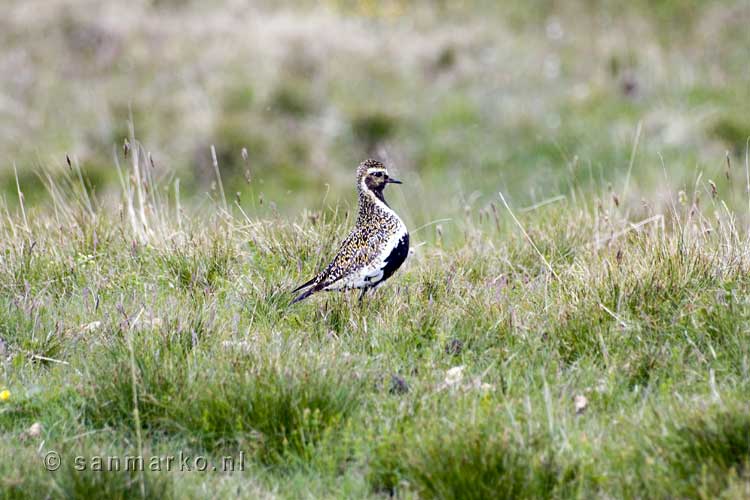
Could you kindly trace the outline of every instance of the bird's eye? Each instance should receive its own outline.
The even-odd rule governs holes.
[[[383,172],[377,171],[379,172],[375,172],[372,174],[376,177],[381,177],[383,176]]]

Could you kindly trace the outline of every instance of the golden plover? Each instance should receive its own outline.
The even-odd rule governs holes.
[[[357,288],[361,289],[360,301],[369,288],[375,288],[387,280],[402,264],[407,257],[409,246],[409,235],[405,225],[398,215],[391,209],[384,199],[383,192],[388,183],[402,183],[390,177],[384,165],[379,161],[368,159],[360,164],[357,170],[357,186],[359,197],[359,210],[355,227],[344,240],[332,262],[319,274],[292,291],[306,290],[291,302],[298,302],[319,291],[347,290]]]

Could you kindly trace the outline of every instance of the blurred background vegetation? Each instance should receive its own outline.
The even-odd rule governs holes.
[[[355,165],[369,155],[381,156],[406,183],[402,191],[392,190],[393,203],[419,215],[406,222],[421,222],[473,203],[487,203],[501,190],[522,206],[580,189],[611,190],[636,200],[693,183],[699,172],[723,190],[733,183],[743,192],[745,144],[750,132],[750,36],[750,5],[747,1],[647,0],[401,1],[350,0],[298,1],[78,0],[5,0],[0,27],[0,192],[12,212],[18,203],[14,164],[28,207],[47,199],[38,173],[64,176],[67,155],[80,164],[90,188],[100,200],[114,199],[117,177],[114,155],[121,157],[131,117],[137,137],[152,154],[154,175],[169,187],[179,177],[184,203],[200,203],[217,193],[210,148],[214,144],[226,193],[249,211],[274,209],[291,215],[303,207],[322,208],[326,204],[353,203],[352,180]],[[625,182],[634,150],[632,178]]]

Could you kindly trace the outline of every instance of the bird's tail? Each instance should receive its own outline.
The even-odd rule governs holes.
[[[306,282],[294,289],[291,293],[297,292],[305,288],[310,287],[310,288],[299,295],[290,303],[290,305],[303,300],[316,291],[317,291],[316,287],[310,285],[314,285],[317,278],[317,275]]]
[[[303,300],[309,296],[317,290],[313,287],[298,295],[290,304],[291,305]]]
[[[317,275],[306,282],[299,286],[290,292],[292,293],[296,292],[313,284],[313,282],[317,279]]]

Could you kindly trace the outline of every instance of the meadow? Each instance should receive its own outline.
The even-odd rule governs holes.
[[[221,2],[211,6],[191,1],[83,2],[10,2],[0,21],[0,391],[0,498],[371,498],[750,498],[750,159],[750,68],[747,64],[749,8],[742,1],[528,2]],[[356,218],[353,170],[366,156],[382,157],[404,185],[389,187],[385,196],[411,229],[412,249],[405,265],[388,283],[358,304],[357,293],[321,294],[290,307],[292,289],[325,265]],[[144,459],[144,470],[126,470],[126,456]]]

